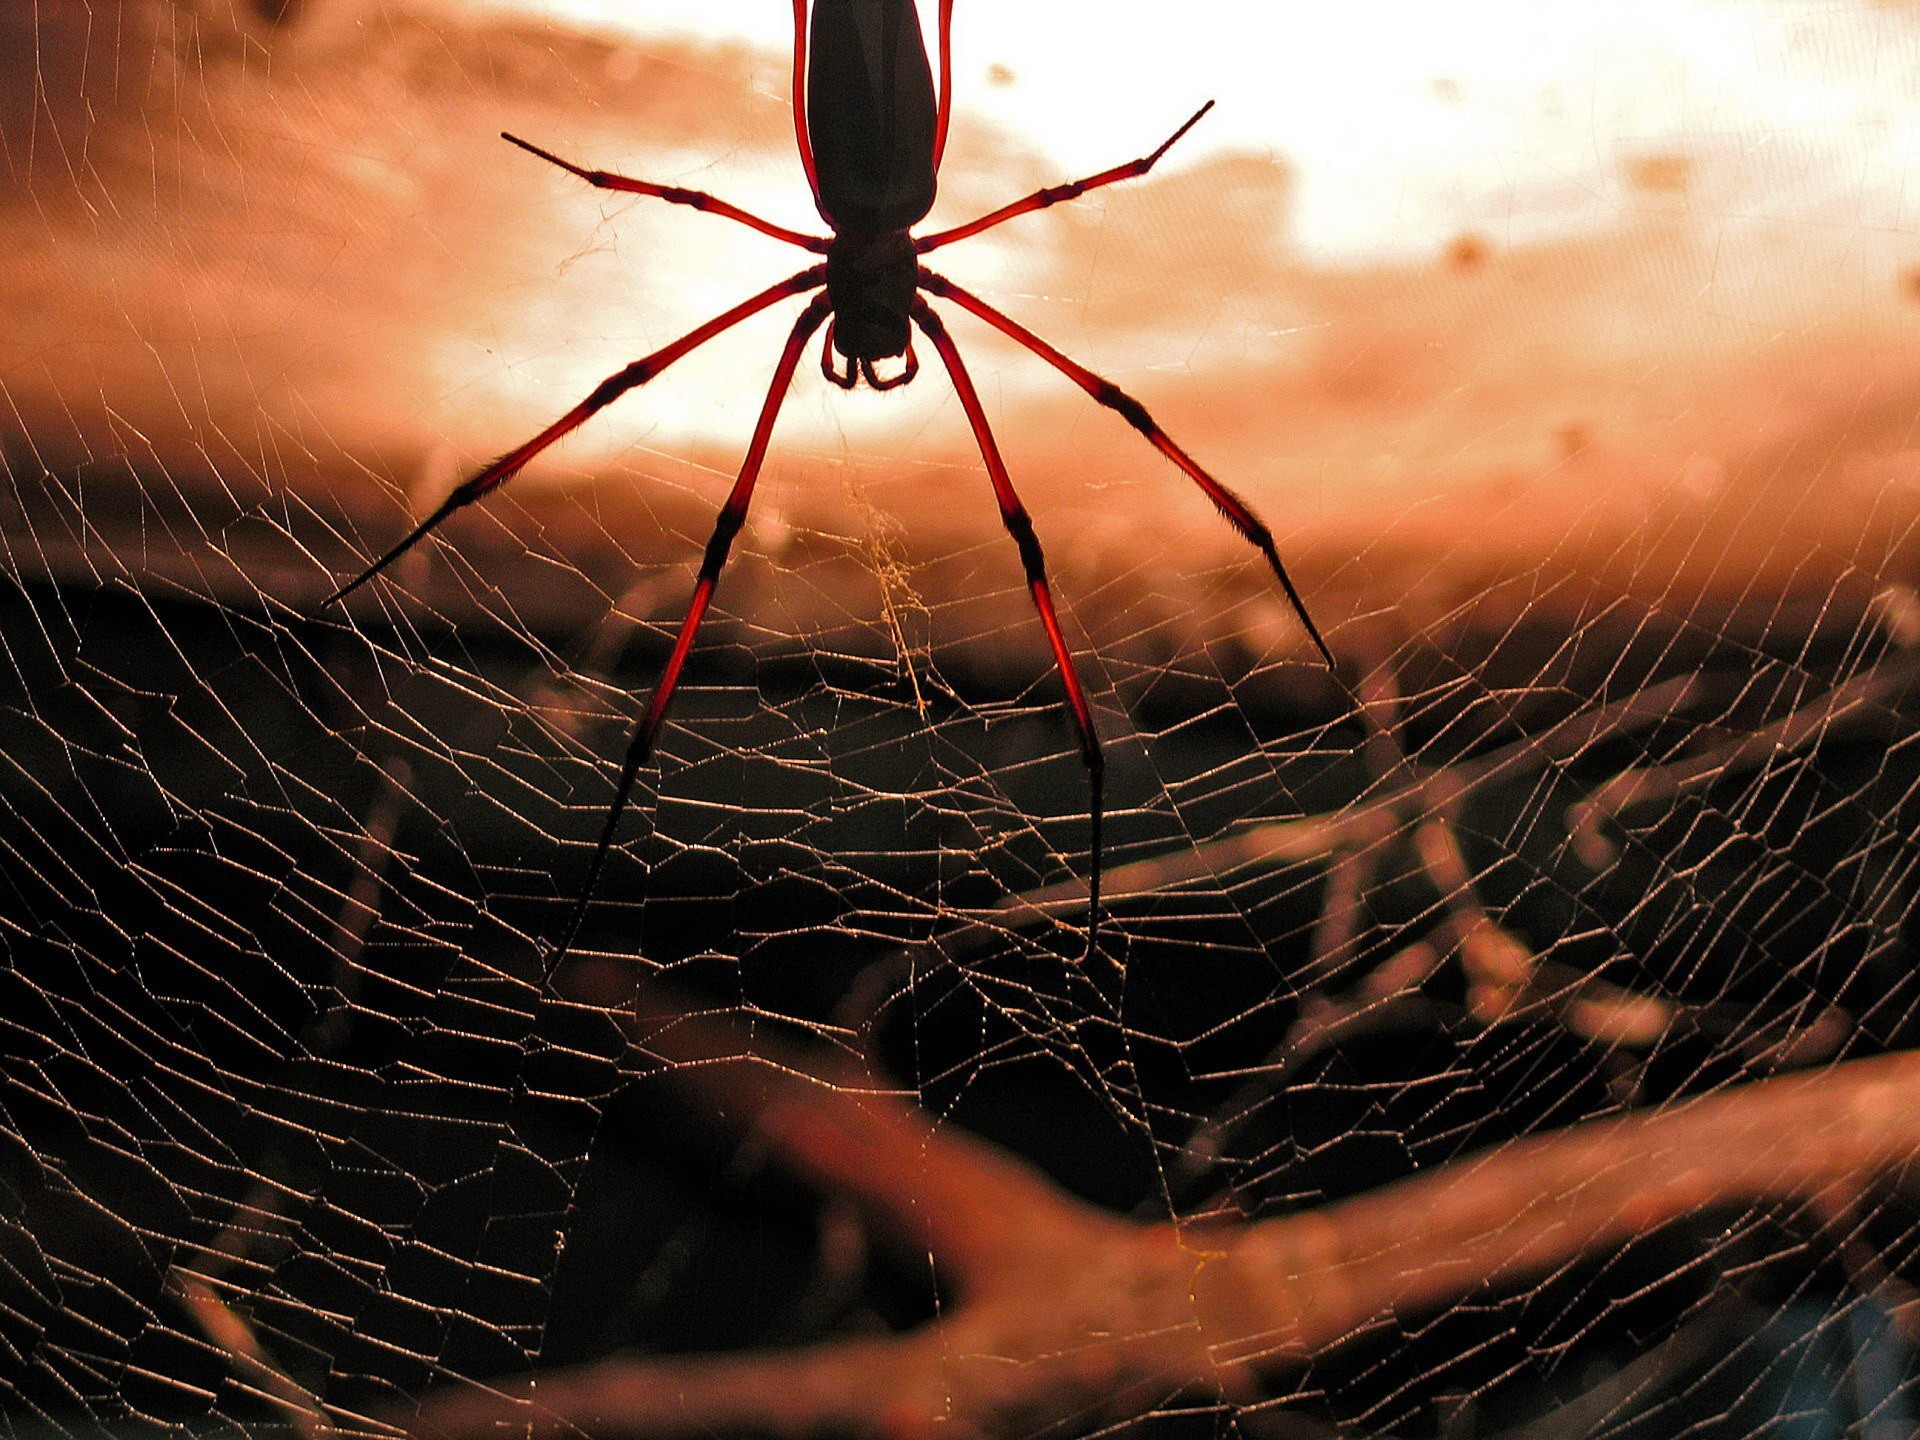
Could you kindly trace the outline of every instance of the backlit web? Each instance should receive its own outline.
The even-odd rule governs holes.
[[[1869,3],[1477,4],[1439,20],[1381,0],[1330,17],[1115,5],[1088,35],[987,2],[959,6],[959,108],[937,222],[1140,152],[1212,92],[1221,129],[1149,179],[954,250],[942,268],[1129,389],[1271,522],[1362,708],[1318,668],[1262,565],[1137,437],[1029,357],[954,321],[1041,534],[1109,754],[1108,937],[1085,964],[1086,783],[1011,544],[938,367],[896,396],[840,395],[802,368],[754,511],[572,959],[543,976],[786,324],[765,315],[648,387],[332,614],[318,602],[487,457],[540,427],[605,374],[794,267],[786,251],[706,217],[599,197],[492,138],[510,128],[587,162],[714,192],[808,226],[772,0],[724,22],[677,4],[585,15],[306,0],[43,0],[0,10],[0,425],[8,482],[0,497],[0,1404],[9,1434],[1089,1434],[1117,1427],[1245,1436],[1907,1436],[1915,1432],[1912,1159],[1920,1150],[1913,969],[1916,388],[1914,19]]]

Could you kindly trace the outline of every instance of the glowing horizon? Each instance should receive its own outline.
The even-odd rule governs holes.
[[[1193,0],[1177,33],[1164,31],[1147,5],[1109,7],[1097,31],[1008,0],[966,0],[955,19],[956,116],[940,222],[1143,152],[1209,96],[1220,105],[1152,175],[947,251],[941,267],[1144,400],[1173,433],[1293,535],[1388,529],[1416,555],[1461,524],[1452,504],[1468,494],[1498,519],[1475,538],[1548,530],[1632,531],[1665,508],[1714,505],[1747,455],[1828,402],[1823,391],[1799,411],[1774,397],[1814,375],[1835,395],[1873,384],[1910,323],[1905,274],[1920,246],[1908,179],[1920,161],[1920,24],[1884,6],[1709,0],[1484,0],[1437,15],[1391,0],[1321,14],[1249,16],[1231,0]],[[448,424],[501,446],[544,423],[612,370],[778,276],[797,256],[743,229],[554,182],[538,189],[539,258],[488,303],[486,352],[453,335],[432,368],[473,409]],[[615,106],[567,113],[552,143],[584,161],[714,190],[786,224],[813,224],[785,124],[791,8],[782,0],[709,12],[685,0],[493,0],[643,37],[639,50],[661,61],[655,104],[684,76],[706,97],[740,96],[716,140],[630,127]],[[1237,554],[1197,498],[1169,489],[1135,437],[1054,375],[962,322],[955,327],[1032,503],[1110,522],[1138,483],[1158,507],[1184,505],[1202,544]],[[937,366],[923,383],[888,397],[796,385],[775,443],[775,467],[867,466],[905,482],[886,503],[910,523],[948,510],[916,476],[976,460]],[[727,462],[758,408],[783,321],[773,314],[695,355],[641,398],[600,417],[554,459],[574,475],[637,449]]]
[[[955,22],[956,124],[991,123],[1020,138],[1065,175],[1101,168],[1131,154],[1135,136],[1175,122],[1209,96],[1220,105],[1167,162],[1168,172],[1225,154],[1270,154],[1296,173],[1290,238],[1302,254],[1325,263],[1433,254],[1464,229],[1498,229],[1506,242],[1604,222],[1631,199],[1622,167],[1664,152],[1745,151],[1790,141],[1809,149],[1809,162],[1895,206],[1899,177],[1870,159],[1885,144],[1911,143],[1916,124],[1909,101],[1920,67],[1910,24],[1868,5],[1675,0],[1489,0],[1440,8],[1388,0],[1337,7],[1249,7],[1240,0],[1188,0],[1179,29],[1167,30],[1164,5],[1112,4],[1092,26],[1060,10],[996,0],[961,4]],[[647,37],[742,41],[764,49],[777,67],[791,42],[791,12],[784,0],[720,7],[682,0],[490,0],[486,2]]]

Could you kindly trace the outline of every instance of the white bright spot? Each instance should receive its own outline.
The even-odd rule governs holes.
[[[1740,163],[1782,145],[1774,184],[1749,162],[1739,194],[1716,195],[1713,204],[1809,216],[1844,205],[1849,224],[1907,228],[1914,220],[1905,193],[1920,122],[1912,100],[1920,69],[1913,24],[1885,8],[1834,0],[1743,4],[1730,0],[1461,0],[1445,5],[1388,0],[1326,6],[1183,0],[1174,26],[1165,3],[1122,0],[1096,7],[1032,4],[1030,0],[959,0],[955,24],[958,123],[984,117],[1027,139],[1066,176],[1104,167],[1153,143],[1206,97],[1220,104],[1177,154],[1183,164],[1217,152],[1273,153],[1299,174],[1294,242],[1319,260],[1431,254],[1466,228],[1517,240],[1609,223],[1625,202],[1622,168],[1642,157],[1673,154]],[[791,7],[779,0],[714,5],[696,0],[491,0],[564,15],[601,28],[751,41],[777,54],[791,44]],[[1011,84],[988,83],[995,66],[1018,78]]]

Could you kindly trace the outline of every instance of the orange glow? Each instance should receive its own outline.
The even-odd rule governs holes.
[[[1003,0],[974,0],[959,7],[955,33],[959,123],[997,125],[1060,174],[1097,169],[1151,141],[1209,95],[1221,104],[1169,163],[1169,169],[1228,153],[1273,155],[1299,174],[1292,236],[1307,254],[1327,259],[1431,254],[1463,227],[1493,227],[1508,241],[1609,223],[1633,197],[1623,167],[1649,151],[1707,149],[1717,161],[1783,145],[1824,176],[1833,199],[1878,195],[1873,220],[1902,218],[1899,164],[1920,132],[1911,101],[1920,72],[1913,26],[1887,8],[1863,3],[1736,4],[1729,0],[1476,0],[1438,7],[1391,0],[1339,6],[1252,6],[1241,0],[1187,0],[1170,28],[1165,3],[1109,3],[1097,11]],[[767,87],[782,90],[790,13],[781,3],[713,6],[698,0],[493,0],[646,36],[747,41],[768,53]],[[1743,197],[1761,208],[1809,201],[1805,175],[1753,175]]]
[[[1131,390],[1290,536],[1358,588],[1446,547],[1554,547],[1576,566],[1609,565],[1624,535],[1669,534],[1673,515],[1740,528],[1724,485],[1703,496],[1701,475],[1736,476],[1873,378],[1912,337],[1901,279],[1919,253],[1909,178],[1920,155],[1920,30],[1902,10],[1868,3],[1739,4],[1724,0],[1482,0],[1452,5],[1249,6],[1242,0],[1189,0],[1170,29],[1162,3],[1072,7],[966,0],[955,19],[957,120],[934,224],[959,222],[1029,189],[1143,153],[1205,97],[1220,104],[1150,179],[1013,224],[944,253],[941,267]],[[741,229],[643,204],[607,203],[547,176],[549,285],[530,259],[521,314],[490,300],[499,361],[449,360],[445,373],[514,399],[531,426],[639,349],[690,327],[798,257]],[[1035,511],[1078,512],[1091,543],[1136,553],[1128,516],[1151,515],[1198,559],[1238,557],[1237,544],[1118,427],[1044,369],[964,324],[957,328]],[[903,481],[880,500],[914,533],[959,521],[915,479],[938,461],[971,465],[955,407],[936,377],[884,398],[798,385],[775,446],[792,464],[870,462]],[[718,344],[574,441],[568,457],[586,463],[645,446],[733,445],[745,431],[783,321],[774,317]],[[749,54],[742,99],[785,112],[790,12],[783,3],[713,7],[695,0],[545,0],[568,20],[629,35],[649,55]],[[754,143],[711,150],[602,121],[583,160],[714,190],[788,225],[814,223],[788,133],[768,123]],[[1785,546],[1770,529],[1734,567],[1792,569],[1822,521]],[[1850,466],[1870,507],[1892,460]],[[1773,479],[1798,514],[1805,477]],[[1717,575],[1721,551],[1675,540]]]
[[[1488,0],[1452,5],[1247,6],[1242,0],[1190,0],[1169,28],[1164,4],[1109,4],[1091,24],[1082,8],[971,0],[956,19],[957,149],[984,132],[1024,164],[950,185],[969,201],[1107,165],[1152,144],[1201,97],[1218,97],[1220,107],[1172,154],[1153,184],[1236,155],[1273,161],[1288,254],[1320,266],[1438,257],[1464,233],[1509,246],[1615,231],[1662,198],[1648,176],[1686,179],[1666,197],[1685,223],[1734,238],[1772,220],[1796,226],[1810,243],[1825,225],[1853,269],[1874,236],[1911,228],[1908,176],[1920,129],[1910,98],[1920,87],[1920,45],[1903,17],[1871,4],[1739,5],[1722,0]],[[608,206],[622,216],[598,241],[671,261],[672,291],[649,290],[662,332],[731,296],[738,276],[764,274],[784,258],[753,237],[642,206]],[[755,87],[785,100],[789,10],[779,3],[714,7],[698,0],[525,0],[530,7],[659,41],[746,42],[764,52]],[[659,176],[710,183],[790,224],[812,218],[792,156],[691,155],[671,136],[627,134],[617,158]],[[1031,252],[1075,220],[1031,221],[969,244],[966,272],[1032,290],[1038,279]],[[1200,194],[1152,223],[1203,230],[1214,220]],[[624,352],[624,335],[597,352],[579,337],[570,343],[584,370]],[[577,338],[593,329],[531,296],[530,308]],[[1106,278],[1097,267],[1072,278],[1092,304]],[[1252,269],[1234,278],[1243,295],[1270,289],[1273,280]],[[689,365],[710,379],[730,368],[706,357]],[[1125,197],[1111,195],[1075,208],[1096,216]],[[1140,346],[1135,364],[1185,352]],[[596,202],[574,195],[574,211],[592,217]]]
[[[1433,591],[1436,614],[1494,574],[1603,570],[1641,585],[1825,574],[1880,565],[1866,523],[1903,536],[1918,493],[1909,410],[1920,350],[1920,190],[1920,15],[1871,0],[1493,0],[1274,7],[1214,0],[1098,7],[960,0],[955,29],[958,108],[934,225],[962,222],[1033,188],[1142,154],[1208,96],[1219,105],[1153,174],[943,251],[940,269],[1140,398],[1196,458],[1260,510],[1321,594]],[[596,191],[494,138],[507,128],[583,163],[713,191],[789,226],[817,225],[794,152],[787,92],[790,7],[781,0],[547,0],[544,9],[613,39],[567,37],[491,1],[414,21],[447,37],[426,70],[381,26],[291,51],[272,73],[220,68],[142,113],[88,94],[64,148],[42,147],[16,281],[11,388],[111,451],[120,425],[190,470],[211,432],[271,436],[274,485],[327,484],[371,514],[394,498],[344,455],[431,453],[432,464],[376,466],[417,505],[563,413],[604,376],[806,261],[799,252],[707,215]],[[1032,358],[962,316],[952,326],[1041,531],[1066,569],[1168,585],[1246,568],[1245,548],[1133,432]],[[804,371],[781,422],[755,526],[863,534],[878,513],[927,555],[1001,543],[985,480],[950,389],[935,367],[889,396],[835,392]],[[789,313],[775,310],[723,338],[595,419],[485,511],[562,516],[626,551],[648,527],[600,526],[597,505],[707,514],[751,424]],[[100,222],[78,154],[154,215],[160,241]]]

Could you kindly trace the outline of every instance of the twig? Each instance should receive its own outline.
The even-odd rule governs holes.
[[[1864,1201],[1866,1185],[1851,1185],[1814,1197],[1810,1207],[1820,1220],[1822,1230],[1834,1246],[1857,1294],[1875,1299],[1886,1309],[1890,1322],[1910,1349],[1920,1345],[1920,1294],[1888,1270],[1877,1253],[1861,1234],[1867,1211]]]
[[[394,854],[394,843],[405,812],[410,806],[414,772],[404,757],[392,756],[382,767],[380,786],[363,822],[361,839],[355,849],[353,876],[342,902],[336,924],[340,932],[333,965],[333,987],[340,1000],[336,1008],[314,1023],[302,1037],[302,1048],[311,1055],[326,1055],[343,1042],[351,1025],[352,1007],[360,991],[360,967],[366,944],[383,911]]]
[[[1706,689],[1701,677],[1689,674],[1655,685],[1621,701],[1566,718],[1537,735],[1516,740],[1481,757],[1412,776],[1372,798],[1339,811],[1278,821],[1258,821],[1186,852],[1111,867],[1103,873],[1102,894],[1115,901],[1211,880],[1245,868],[1314,863],[1345,850],[1365,849],[1401,832],[1409,814],[1430,810],[1428,790],[1435,774],[1446,774],[1453,794],[1463,802],[1485,788],[1544,766],[1569,762],[1590,747],[1669,719],[1694,705]],[[980,930],[997,937],[1008,927],[1050,920],[1062,924],[1086,906],[1085,882],[1072,881],[1010,897],[985,920],[976,920],[946,939],[947,946],[964,945]]]
[[[785,1164],[830,1194],[850,1201],[901,1242],[927,1247],[956,1293],[935,1322],[907,1334],[713,1358],[624,1359],[429,1394],[406,1423],[418,1435],[457,1440],[489,1434],[645,1437],[745,1429],[769,1435],[990,1436],[1142,1413],[1184,1392],[1250,1403],[1262,1378],[1460,1297],[1514,1286],[1708,1208],[1800,1201],[1900,1171],[1920,1156],[1920,1053],[1898,1054],[1770,1080],[1502,1146],[1345,1202],[1240,1227],[1128,1222],[1072,1199],[1024,1162],[932,1117],[859,1073],[846,1050],[821,1055],[738,1021],[638,1003],[628,1015],[631,1040],[706,1111],[755,1132]]]
[[[1354,946],[1364,919],[1366,895],[1375,887],[1385,847],[1373,844],[1339,850],[1331,858],[1320,918],[1314,927],[1310,955],[1299,982],[1308,986],[1323,984],[1341,971]],[[1368,731],[1361,754],[1376,787],[1403,783],[1411,773],[1400,738],[1402,719],[1399,682],[1383,646],[1369,644],[1365,650],[1373,652],[1360,684],[1362,704],[1359,712]]]
[[[1823,741],[1875,730],[1892,718],[1890,708],[1920,680],[1920,656],[1902,655],[1832,689],[1817,700],[1756,731],[1669,765],[1628,769],[1567,808],[1567,823],[1580,855],[1597,869],[1611,856],[1612,847],[1599,832],[1600,823],[1634,806],[1669,801],[1734,775],[1756,770]]]
[[[279,1367],[261,1344],[251,1324],[222,1297],[210,1279],[175,1268],[169,1286],[207,1339],[227,1355],[238,1377],[282,1412],[303,1440],[324,1440],[335,1432],[320,1401]]]

